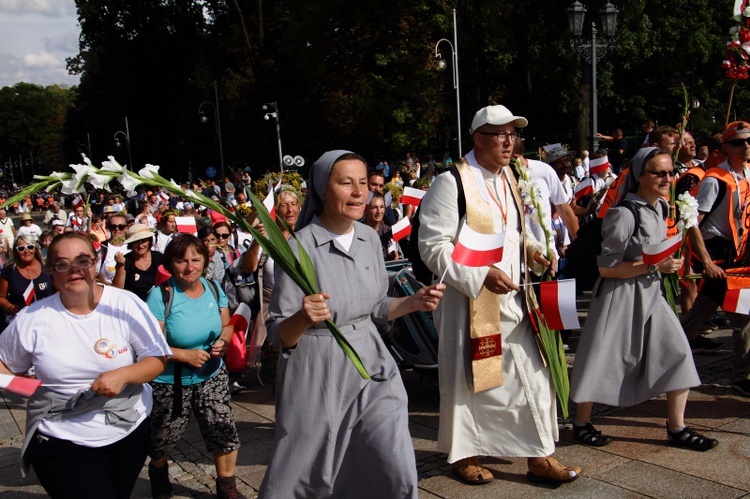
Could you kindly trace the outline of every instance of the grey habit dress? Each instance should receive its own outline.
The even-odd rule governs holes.
[[[571,376],[571,399],[578,403],[593,402],[614,406],[633,406],[666,392],[698,386],[700,382],[686,337],[677,318],[662,295],[660,273],[654,272],[626,279],[600,278],[594,286],[589,313],[582,332]],[[634,193],[630,193],[624,198],[634,201],[641,222],[636,232],[636,219],[627,207],[613,207],[608,210],[602,225],[602,251],[598,259],[598,266],[613,268],[623,261],[642,261],[642,244],[663,242],[666,232],[666,225],[661,213],[662,205],[655,208]]]
[[[344,250],[315,216],[309,225],[297,232],[297,236],[310,257],[317,272],[319,289],[331,295],[328,305],[334,321],[357,352],[372,378],[368,381],[362,378],[323,323],[307,330],[294,349],[284,351],[279,359],[276,400],[276,431],[273,453],[260,490],[260,498],[320,497],[356,498],[417,498],[417,475],[415,457],[408,427],[407,395],[396,364],[380,337],[373,321],[385,322],[391,298],[386,296],[387,280],[380,242],[375,231],[359,222],[354,222],[354,238],[349,251]],[[277,267],[268,323],[268,334],[276,347],[282,352],[278,331],[281,322],[301,309],[304,295],[288,276]]]

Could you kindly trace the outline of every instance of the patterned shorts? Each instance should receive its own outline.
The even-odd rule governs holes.
[[[182,387],[182,416],[172,417],[175,390],[172,384],[152,383],[154,404],[151,416],[151,431],[148,454],[153,459],[159,459],[166,455],[182,436],[189,423],[191,412],[195,415],[204,441],[209,452],[216,453],[230,452],[239,448],[240,443],[230,402],[231,398],[228,386],[228,373],[224,364],[216,375],[201,383]]]

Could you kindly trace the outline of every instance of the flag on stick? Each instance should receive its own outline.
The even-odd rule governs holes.
[[[503,249],[505,233],[489,234],[482,234],[475,231],[468,226],[464,221],[452,254],[453,261],[471,267],[479,267],[491,265],[502,260]]]
[[[583,179],[583,181],[576,185],[574,192],[574,199],[577,200],[581,199],[583,197],[594,194],[594,187],[593,180],[589,178]]]
[[[665,260],[666,259],[678,250],[682,242],[682,234],[678,232],[678,234],[657,244],[647,244],[643,246],[643,262],[647,265],[655,265]]]
[[[750,288],[747,288],[747,278],[727,275],[727,289],[723,303],[721,308],[726,312],[731,312],[741,314],[750,315]]]
[[[42,383],[41,380],[6,374],[0,374],[0,389],[4,389],[25,397],[30,397]]]
[[[246,303],[241,303],[227,325],[234,325],[234,332],[226,353],[227,369],[231,372],[243,372],[247,366],[247,358],[246,337],[252,317],[252,311]]]
[[[189,216],[184,217],[175,217],[175,221],[177,225],[177,231],[180,233],[186,233],[196,235],[197,233],[196,218]]]
[[[411,205],[415,207],[418,207],[422,199],[426,193],[426,191],[406,186],[405,185],[403,195],[401,199],[401,203]]]
[[[580,328],[576,305],[576,292],[575,279],[564,279],[566,280],[540,282],[541,298],[541,308],[550,330],[576,329]]]
[[[409,235],[411,232],[411,226],[410,221],[408,217],[405,217],[392,226],[392,238],[396,241],[398,241]]]
[[[33,280],[32,280],[26,289],[23,294],[24,301],[26,306],[28,306],[34,301],[35,297],[35,288]]]

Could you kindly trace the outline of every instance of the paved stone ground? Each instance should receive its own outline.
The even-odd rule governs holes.
[[[673,447],[666,444],[664,425],[667,399],[660,397],[628,409],[596,407],[597,425],[616,440],[605,448],[592,448],[573,443],[569,421],[560,420],[561,436],[556,455],[562,462],[579,464],[584,470],[583,476],[573,483],[558,487],[534,486],[527,482],[525,459],[484,458],[483,462],[497,477],[493,483],[479,487],[466,486],[454,478],[443,454],[437,452],[438,388],[435,376],[406,371],[402,374],[410,397],[410,426],[416,454],[421,498],[504,497],[588,497],[725,498],[750,497],[750,402],[731,391],[731,332],[721,330],[711,336],[725,342],[726,348],[716,355],[699,355],[695,358],[704,384],[691,392],[687,413],[688,424],[721,441],[720,447],[703,454]],[[260,386],[257,381],[245,378],[249,389],[235,396],[235,409],[242,443],[237,470],[240,488],[249,497],[256,497],[271,450],[274,430],[273,397],[269,385]],[[33,474],[22,480],[17,468],[24,421],[24,399],[3,392],[0,402],[0,496],[10,498],[45,497]],[[206,452],[196,425],[192,425],[171,456],[170,473],[178,497],[213,497],[215,476],[211,456]],[[145,467],[134,490],[134,497],[150,497]],[[575,335],[570,344],[575,349]]]

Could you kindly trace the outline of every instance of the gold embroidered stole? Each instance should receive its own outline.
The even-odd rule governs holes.
[[[470,343],[472,364],[473,392],[477,393],[503,385],[500,301],[499,296],[483,287],[476,300],[469,298]],[[462,181],[466,202],[466,223],[478,233],[491,234],[495,232],[491,206],[481,195],[472,168],[463,161],[456,165]]]

